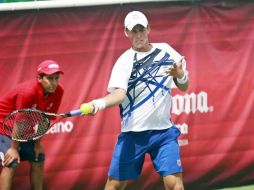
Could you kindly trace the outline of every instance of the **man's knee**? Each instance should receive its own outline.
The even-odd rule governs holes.
[[[108,179],[104,190],[124,190],[125,186],[126,188],[127,182],[128,181],[121,181],[113,179],[109,177]]]
[[[166,189],[167,190],[184,190],[184,187],[182,178],[182,174],[180,173],[176,174],[174,174],[163,177],[164,185]]]

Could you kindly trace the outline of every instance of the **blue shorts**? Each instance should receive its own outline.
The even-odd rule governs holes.
[[[45,159],[45,155],[43,154],[39,154],[38,159],[38,160],[35,159],[35,155],[34,148],[35,141],[30,141],[28,142],[20,143],[19,152],[20,157],[21,161],[27,161],[25,160],[32,162],[43,162]],[[11,144],[12,140],[8,137],[0,134],[0,154],[4,155],[6,152],[11,146]],[[8,167],[16,168],[17,164],[17,160],[16,160],[12,162]]]
[[[145,158],[146,153],[150,154],[150,156],[156,171],[160,176],[165,176],[176,173],[182,173],[182,167],[180,157],[179,145],[177,139],[180,134],[179,129],[174,126],[170,128],[163,130],[154,130],[139,132],[124,132],[120,133],[117,143],[115,147],[108,175],[114,179],[122,181],[126,180],[137,179],[140,175],[143,165]]]

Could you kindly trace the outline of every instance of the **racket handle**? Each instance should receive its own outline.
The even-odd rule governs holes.
[[[72,111],[71,111],[66,115],[71,116],[77,116],[82,114],[83,113],[79,110],[81,109],[77,109]]]

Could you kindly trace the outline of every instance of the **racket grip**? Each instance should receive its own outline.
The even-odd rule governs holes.
[[[83,113],[79,110],[81,109],[78,109],[74,110],[70,112],[69,111],[69,116],[77,116],[82,114]]]

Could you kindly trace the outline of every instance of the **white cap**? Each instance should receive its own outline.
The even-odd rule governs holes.
[[[142,13],[138,11],[133,11],[129,13],[128,13],[126,17],[125,18],[124,24],[125,28],[126,28],[131,31],[135,25],[139,24],[145,27],[145,29],[148,25],[148,21],[145,15]]]

